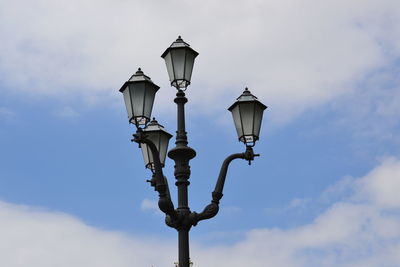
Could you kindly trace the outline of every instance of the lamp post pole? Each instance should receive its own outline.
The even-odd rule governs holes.
[[[219,202],[223,195],[223,189],[229,165],[234,159],[245,159],[250,163],[259,154],[254,154],[252,147],[258,139],[263,112],[266,108],[247,88],[237,100],[229,109],[232,113],[239,139],[246,145],[245,153],[238,153],[228,156],[223,163],[212,196],[211,203],[206,206],[202,212],[198,213],[190,211],[188,200],[188,192],[189,180],[191,172],[189,163],[196,155],[195,150],[189,147],[185,124],[185,105],[188,100],[185,95],[185,91],[190,82],[194,59],[199,54],[179,37],[162,55],[166,62],[168,72],[170,77],[171,85],[177,88],[176,98],[174,100],[177,106],[177,126],[175,146],[168,153],[168,157],[175,161],[174,173],[178,194],[178,205],[175,210],[169,191],[167,180],[163,173],[164,162],[169,139],[172,135],[166,132],[162,126],[154,119],[150,123],[150,117],[155,94],[159,88],[140,69],[119,89],[123,93],[130,123],[135,124],[137,130],[132,141],[137,142],[141,146],[145,162],[145,166],[153,172],[152,180],[148,180],[159,194],[158,207],[166,214],[165,223],[178,231],[179,267],[189,267],[191,263],[189,255],[189,232],[192,226],[196,226],[199,221],[213,218],[219,211]]]
[[[187,101],[188,101],[183,90],[178,90],[174,101],[177,105],[177,124],[176,147],[172,149],[168,152],[168,157],[175,161],[175,169],[174,173],[176,180],[176,184],[178,191],[178,204],[177,213],[181,218],[181,222],[177,223],[175,227],[179,234],[179,267],[184,266],[189,267],[189,231],[192,225],[188,218],[190,214],[190,211],[188,203],[188,190],[190,174],[190,168],[189,161],[196,156],[196,151],[188,146],[187,135],[185,128],[185,110],[184,108]]]

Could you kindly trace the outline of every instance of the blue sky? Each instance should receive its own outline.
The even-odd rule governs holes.
[[[120,87],[140,66],[161,88],[157,94],[153,115],[172,134],[175,130],[175,89],[170,87],[161,54],[179,34],[200,54],[196,60],[191,85],[187,91],[187,128],[190,146],[197,150],[197,157],[191,161],[192,172],[189,199],[192,210],[199,212],[209,203],[221,163],[228,154],[244,151],[244,146],[238,142],[232,119],[227,109],[247,86],[266,106],[260,139],[255,148],[261,155],[249,167],[245,161],[234,160],[229,171],[219,214],[214,219],[202,222],[191,230],[192,258],[196,266],[400,266],[400,199],[396,190],[400,185],[400,104],[400,38],[400,4],[395,1],[278,1],[204,1],[186,2],[85,0],[80,2],[37,0],[22,3],[7,0],[0,3],[0,143],[0,227],[3,238],[0,242],[1,266],[117,266],[172,266],[177,257],[175,230],[165,227],[163,215],[156,209],[157,193],[144,181],[152,175],[144,168],[141,153],[136,144],[130,142],[134,127],[128,124]],[[165,171],[174,199],[173,163],[167,158]],[[156,258],[152,253],[155,248],[160,252]],[[180,16],[172,16],[177,9]]]

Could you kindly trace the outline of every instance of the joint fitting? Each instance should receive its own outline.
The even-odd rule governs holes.
[[[140,128],[139,127],[134,135],[133,133],[133,139],[130,140],[133,142],[135,142],[140,144],[141,143],[145,143],[146,138],[147,136],[144,131]]]
[[[186,210],[184,211],[178,209],[176,210],[175,210],[177,215],[176,218],[172,218],[170,215],[166,215],[165,220],[166,225],[179,231],[179,230],[184,229],[189,230],[194,224],[197,217],[195,212],[191,212]]]
[[[243,153],[244,159],[248,161],[249,165],[251,165],[251,161],[253,161],[255,157],[259,157],[261,155],[259,154],[254,154],[254,152],[252,148],[253,147],[247,146],[246,149],[245,153]]]

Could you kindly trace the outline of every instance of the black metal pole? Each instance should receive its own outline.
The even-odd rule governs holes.
[[[185,127],[185,111],[184,106],[187,102],[188,101],[185,95],[184,91],[180,90],[179,89],[174,100],[174,101],[177,105],[177,130],[176,143],[174,143],[178,146],[183,146],[181,147],[187,146],[188,142],[187,139],[187,135]]]
[[[180,218],[176,226],[177,232],[178,230],[179,267],[189,267],[189,232],[192,225],[188,220],[190,212],[188,204],[188,191],[190,172],[189,160],[195,157],[196,153],[192,148],[188,147],[187,134],[185,128],[185,113],[184,106],[187,101],[185,94],[182,90],[178,90],[174,101],[177,105],[177,125],[176,146],[168,152],[168,156],[175,161],[175,169],[174,173],[176,180],[176,184],[178,191],[178,205],[177,209],[178,217]]]
[[[178,236],[179,242],[178,240],[179,259],[179,267],[189,267],[190,263],[189,248],[189,229],[180,229],[178,232]]]

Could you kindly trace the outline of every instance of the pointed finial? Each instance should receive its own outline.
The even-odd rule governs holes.
[[[245,91],[242,93],[245,95],[250,95],[251,94],[248,88],[249,87],[245,87]]]
[[[153,117],[150,123],[152,124],[150,125],[157,125],[158,123],[158,122],[155,117]]]
[[[143,75],[144,74],[141,68],[139,67],[136,73],[136,75]]]

